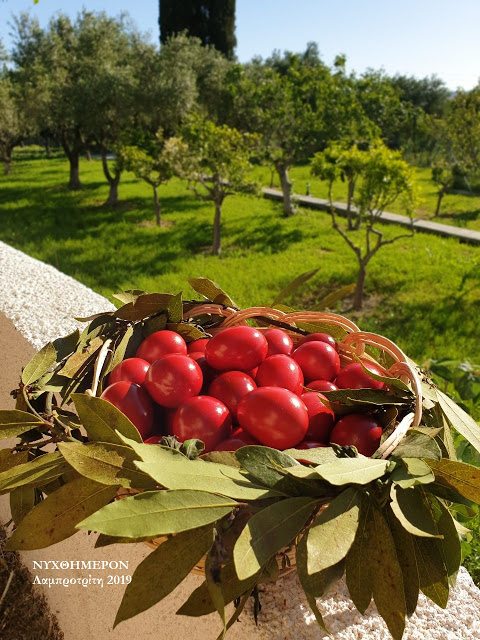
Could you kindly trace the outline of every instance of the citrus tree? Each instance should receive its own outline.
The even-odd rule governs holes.
[[[160,130],[155,137],[147,142],[143,147],[131,145],[118,148],[118,154],[120,161],[127,169],[131,171],[139,178],[151,186],[153,191],[154,207],[157,227],[162,225],[161,210],[161,205],[158,193],[158,189],[160,185],[166,183],[174,175],[173,162],[177,150],[172,148],[173,139],[165,141]]]
[[[215,212],[214,216],[212,252],[216,255],[221,254],[221,222],[222,206],[226,197],[238,193],[258,193],[258,184],[251,179],[251,160],[257,150],[258,136],[243,133],[226,125],[219,126],[197,115],[190,117],[181,130],[181,136],[177,143],[177,152],[175,165],[177,174],[181,177],[188,180],[191,188],[197,197],[203,200],[210,201],[214,204]]]
[[[370,261],[381,248],[405,237],[411,237],[413,233],[413,226],[408,234],[403,233],[387,239],[379,226],[382,213],[395,202],[400,202],[410,219],[414,211],[417,199],[412,170],[399,153],[391,150],[380,142],[365,151],[361,151],[355,146],[339,153],[336,146],[330,146],[325,151],[315,154],[312,164],[312,173],[320,177],[328,182],[328,197],[333,228],[339,233],[356,256],[358,263],[357,280],[353,305],[354,309],[362,309],[367,267]],[[352,167],[352,175],[361,181],[352,198],[358,222],[352,226],[350,217],[347,226],[342,225],[338,218],[333,195],[334,184],[341,179],[347,167]],[[357,233],[362,227],[364,231],[364,241],[359,243]]]

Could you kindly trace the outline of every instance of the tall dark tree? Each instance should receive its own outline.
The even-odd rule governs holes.
[[[160,39],[162,44],[166,42],[170,36],[186,31],[188,35],[198,37],[204,45],[212,45],[229,59],[233,59],[236,44],[235,29],[235,0],[175,0],[159,0],[160,17],[159,15]]]

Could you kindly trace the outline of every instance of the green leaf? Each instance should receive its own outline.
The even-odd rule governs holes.
[[[313,306],[309,307],[309,311],[323,311],[324,309],[333,308],[337,303],[353,293],[357,287],[356,283],[351,283],[353,284],[346,285],[334,290]]]
[[[303,527],[308,518],[312,513],[317,502],[310,498],[300,497],[298,498],[287,498],[271,505],[258,512],[250,519],[240,535],[234,547],[233,555],[238,578],[244,580],[255,575],[266,562],[281,549],[291,543]]]
[[[415,553],[414,537],[403,527],[390,509],[386,510],[386,516],[395,545],[398,560],[401,568],[402,574],[407,616],[412,616],[416,609],[419,592],[419,576]]]
[[[75,329],[74,331],[66,336],[58,338],[53,341],[53,345],[56,351],[57,356],[56,361],[59,362],[71,354],[75,351],[77,346],[80,339],[80,333],[79,329]]]
[[[7,549],[27,550],[44,548],[66,539],[76,533],[76,525],[87,516],[97,511],[113,498],[118,488],[99,484],[83,477],[79,477],[49,495],[29,512],[22,521],[7,544]]]
[[[102,484],[113,485],[118,485],[129,488],[146,489],[154,489],[156,485],[150,477],[136,468],[135,463],[138,459],[134,451],[127,446],[108,443],[59,443],[59,448],[66,461],[80,474]]]
[[[111,295],[124,304],[127,304],[131,302],[135,302],[140,295],[144,295],[148,293],[142,290],[132,289],[133,290],[128,290]]]
[[[28,451],[14,452],[10,449],[2,449],[0,452],[0,472],[4,472],[12,468],[17,465],[26,463],[28,459]]]
[[[345,557],[353,543],[358,525],[361,500],[361,493],[359,489],[351,487],[347,489],[331,501],[327,508],[323,510],[310,527],[307,534],[308,574],[315,574],[339,562]]]
[[[328,391],[322,392],[330,402],[335,403],[339,402],[348,406],[359,406],[366,405],[385,406],[389,405],[396,406],[403,406],[407,404],[411,404],[413,400],[413,393],[411,398],[400,397],[383,390],[369,389],[341,389],[334,391]]]
[[[178,323],[168,324],[167,328],[176,332],[180,334],[186,341],[188,343],[195,340],[204,338],[209,337],[206,333],[193,324],[186,322],[180,322]]]
[[[96,441],[122,445],[123,442],[118,433],[125,435],[128,438],[137,442],[142,442],[142,439],[138,431],[126,416],[112,404],[98,397],[81,394],[73,394],[73,400],[74,404],[81,421],[90,439]]]
[[[394,514],[405,529],[410,533],[416,536],[425,537],[439,537],[438,529],[435,522],[432,518],[428,496],[424,489],[420,486],[407,489],[403,489],[397,485],[392,485],[391,490],[391,507]]]
[[[221,570],[221,586],[225,605],[233,601],[249,590],[251,590],[259,578],[261,571],[245,580],[239,580],[236,573],[234,561],[227,561],[226,565]],[[206,581],[192,592],[187,600],[180,608],[177,612],[177,615],[184,615],[192,617],[198,617],[209,614],[215,611],[215,606],[212,601]]]
[[[480,452],[480,428],[473,418],[468,414],[444,393],[437,389],[437,396],[443,413],[452,426],[464,437],[469,441],[476,450]]]
[[[0,493],[5,493],[10,492],[13,488],[24,485],[33,486],[40,486],[47,483],[63,474],[68,467],[60,453],[56,452],[37,457],[35,460],[23,464],[19,464],[10,469],[0,473]]]
[[[192,289],[208,300],[216,304],[225,305],[229,307],[238,308],[231,298],[214,282],[206,278],[192,278],[187,280],[192,288]]]
[[[429,499],[432,516],[436,524],[438,533],[442,538],[436,541],[441,556],[442,556],[449,580],[451,586],[454,587],[457,573],[462,560],[460,539],[454,519],[446,507],[438,500],[433,496],[429,494]]]
[[[452,490],[471,501],[480,504],[480,469],[471,465],[446,459],[436,460],[427,459],[426,461],[435,475],[436,484],[446,488]]]
[[[315,468],[315,472],[326,481],[335,486],[341,486],[347,484],[356,484],[365,485],[381,477],[385,474],[389,462],[385,460],[379,460],[359,457],[357,458],[340,458],[333,462],[320,465]]]
[[[424,594],[440,607],[445,609],[448,603],[449,591],[449,583],[447,571],[442,557],[440,553],[435,539],[422,538],[414,536],[415,554],[419,577],[420,588]]]
[[[395,388],[397,392],[403,392],[402,395],[406,395],[407,398],[414,398],[414,394],[408,386],[408,385],[398,378],[389,377],[376,374],[366,367],[364,363],[357,356],[356,360],[360,363],[365,374],[374,379],[383,382],[391,387]]]
[[[270,305],[273,309],[277,307],[275,306],[283,302],[290,296],[300,287],[306,282],[314,276],[319,270],[318,268],[313,270],[305,272],[298,276],[285,287],[283,288]]]
[[[247,501],[252,500],[281,497],[281,493],[271,490],[243,474],[233,467],[202,460],[189,460],[182,456],[172,456],[167,453],[161,456],[162,460],[161,465],[150,462],[136,462],[138,468],[148,474],[159,484],[168,489],[187,489],[194,487],[198,490],[205,491]]]
[[[116,616],[114,627],[123,621],[129,619],[150,608],[167,596],[190,572],[212,545],[213,539],[213,529],[211,524],[203,527],[181,533],[168,539],[142,561],[137,567],[132,577],[132,581],[128,584]]]
[[[241,466],[236,457],[235,452],[219,451],[212,451],[201,455],[201,459],[205,461],[218,463],[221,464],[240,469]]]
[[[115,347],[114,355],[109,364],[107,368],[105,374],[109,373],[121,362],[125,359],[125,354],[130,340],[133,334],[134,330],[134,326],[129,326],[121,339]]]
[[[418,432],[414,429],[410,429],[393,452],[391,457],[398,458],[431,458],[437,460],[441,459],[441,451],[436,441],[424,433]]]
[[[31,430],[32,429],[44,425],[44,421],[29,413],[17,410],[0,410],[0,438],[9,438],[14,437]]]
[[[406,604],[403,586],[403,576],[392,535],[384,516],[379,509],[373,506],[372,511],[373,517],[369,522],[369,557],[373,596],[378,612],[385,621],[390,632],[395,640],[401,640],[405,626]]]
[[[143,326],[142,333],[143,337],[145,338],[158,331],[164,330],[167,328],[175,331],[173,327],[177,325],[171,325],[173,326],[168,328],[167,322],[167,313],[164,311],[159,314],[149,318],[145,322]]]
[[[212,601],[220,617],[223,626],[222,631],[219,637],[222,640],[225,636],[226,630],[225,601],[221,587],[221,575],[220,570],[222,562],[223,550],[219,544],[218,538],[216,539],[207,556],[205,564],[205,575],[207,587]]]
[[[307,568],[307,554],[306,535],[303,535],[296,548],[296,563],[298,576],[304,590],[315,597],[320,597],[324,596],[331,586],[342,578],[345,568],[345,561],[343,560],[315,574],[309,574]]]
[[[298,461],[303,460],[307,460],[309,463],[319,465],[338,460],[338,457],[332,447],[320,447],[306,450],[292,449],[285,450],[283,453]]]
[[[370,551],[369,553],[371,520],[373,516],[370,499],[365,493],[361,500],[358,528],[355,537],[354,541],[346,557],[346,581],[350,596],[355,605],[362,615],[363,615],[370,604],[373,592],[372,583],[372,579],[370,573]]]
[[[149,317],[166,309],[170,301],[173,296],[170,294],[155,293],[151,294],[143,294],[138,296],[134,302],[129,302],[112,313],[117,319],[121,319],[133,322],[137,322]]]
[[[70,356],[62,368],[58,373],[62,376],[69,378],[78,378],[81,374],[89,361],[93,362],[97,355],[103,345],[103,339],[99,337],[94,337],[90,342],[87,347],[77,349],[77,351]]]
[[[100,548],[108,546],[115,544],[131,544],[148,541],[150,541],[155,538],[151,536],[135,538],[108,536],[100,533],[95,543],[95,548]]]
[[[102,508],[95,514],[79,523],[77,528],[91,530],[108,535],[123,537],[138,537],[166,535],[196,528],[217,521],[232,511],[237,503],[229,498],[216,496],[202,491],[188,490],[168,491],[162,490],[145,492],[117,501]]]
[[[35,505],[35,488],[28,486],[19,486],[10,492],[10,506],[12,517],[16,527],[18,527],[21,522],[28,513],[32,510]]]
[[[35,354],[31,361],[27,364],[22,373],[21,380],[24,385],[29,385],[38,380],[57,362],[57,353],[53,344],[48,342],[39,352]]]
[[[417,484],[428,484],[435,481],[435,477],[429,466],[424,461],[417,458],[402,458],[397,463],[390,477],[393,482],[404,489],[414,486]]]
[[[168,318],[168,322],[173,323],[180,323],[183,317],[183,300],[182,291],[176,295],[172,296],[167,307]]]
[[[337,340],[341,340],[347,335],[347,331],[342,327],[338,325],[326,322],[316,322],[312,323],[302,322],[296,322],[296,325],[298,328],[311,333],[321,332],[329,334]]]
[[[257,445],[243,447],[235,452],[236,457],[243,469],[247,471],[254,477],[260,480],[264,485],[272,488],[285,495],[298,496],[304,495],[305,489],[305,483],[301,480],[291,477],[287,473],[281,470],[300,464],[298,462],[286,454],[275,449]]]

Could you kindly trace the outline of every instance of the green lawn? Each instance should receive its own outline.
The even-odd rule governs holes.
[[[431,169],[415,167],[414,172],[420,198],[419,206],[415,214],[417,218],[433,220],[443,224],[459,226],[480,231],[480,197],[476,195],[458,195],[449,194],[445,195],[442,202],[440,216],[434,218],[437,202],[438,188],[431,179]],[[307,183],[310,182],[310,195],[326,199],[328,195],[328,184],[310,175],[310,165],[302,165],[292,169],[289,176],[293,182],[293,191],[300,195],[305,195]],[[255,172],[263,186],[270,186],[272,179],[272,171],[267,167],[259,167]],[[334,188],[334,200],[347,201],[347,184],[339,182]],[[388,209],[392,212],[405,214],[400,208],[394,205]],[[273,177],[273,185],[279,189],[279,181],[276,173]]]
[[[150,188],[129,174],[124,175],[120,187],[121,206],[117,209],[105,208],[107,186],[98,160],[81,162],[82,191],[73,193],[66,190],[68,164],[64,158],[34,159],[21,150],[17,155],[12,176],[0,176],[0,239],[58,268],[108,297],[117,290],[136,287],[152,291],[178,291],[186,288],[186,278],[202,275],[216,280],[242,305],[269,304],[278,290],[300,273],[316,268],[321,270],[302,290],[292,302],[297,305],[314,303],[325,289],[355,281],[356,268],[354,255],[331,229],[328,214],[305,210],[289,220],[282,217],[280,204],[254,197],[230,197],[225,201],[223,216],[223,254],[220,259],[209,254],[212,232],[213,211],[210,205],[195,199],[184,183],[174,180],[160,188],[166,227],[155,228]],[[480,361],[480,343],[478,339],[480,253],[478,248],[430,235],[418,234],[412,239],[405,239],[382,250],[372,261],[367,282],[366,310],[359,319],[362,327],[382,333],[394,340],[413,358],[422,362],[428,358],[452,357]],[[396,227],[384,226],[387,238],[398,231]]]

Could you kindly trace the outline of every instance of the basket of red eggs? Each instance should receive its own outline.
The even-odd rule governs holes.
[[[480,503],[480,478],[478,470],[455,460],[450,425],[476,446],[480,443],[479,426],[431,381],[395,344],[383,336],[361,331],[351,320],[338,314],[265,307],[240,309],[214,282],[201,278],[189,281],[205,301],[186,300],[180,295],[130,291],[117,295],[123,306],[87,319],[88,327],[45,346],[22,371],[15,411],[0,411],[0,426],[4,437],[16,436],[19,442],[0,459],[0,490],[18,498],[21,492],[35,492],[31,507],[18,522],[8,544],[11,549],[34,549],[54,544],[82,529],[99,533],[96,545],[143,542],[155,549],[136,569],[116,616],[115,625],[143,611],[170,593],[192,571],[206,578],[177,613],[196,616],[218,610],[226,626],[224,606],[235,601],[234,621],[257,586],[295,570],[320,627],[326,628],[314,600],[344,574],[353,603],[363,613],[373,598],[394,639],[402,636],[406,617],[414,613],[420,590],[440,606],[446,606],[447,592],[461,561],[460,534],[452,505]]]

